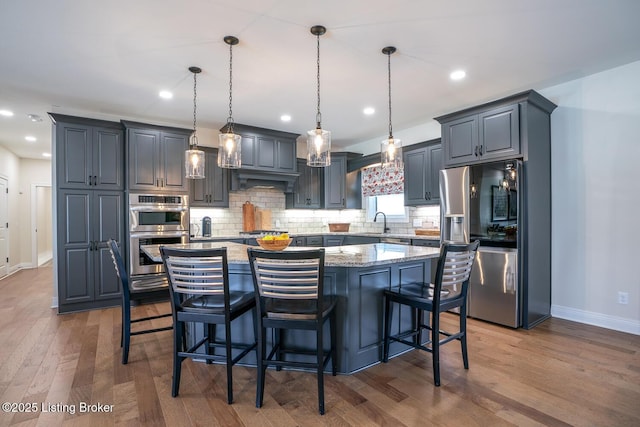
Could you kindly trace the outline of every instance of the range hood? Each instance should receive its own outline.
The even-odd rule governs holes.
[[[271,188],[278,188],[287,193],[292,193],[294,188],[294,184],[300,174],[296,172],[292,173],[263,171],[244,169],[234,169],[231,174],[231,191],[242,190],[254,187]]]

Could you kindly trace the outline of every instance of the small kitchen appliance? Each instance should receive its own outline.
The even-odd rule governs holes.
[[[202,236],[205,237],[211,237],[212,224],[211,223],[211,218],[207,216],[204,216],[202,220]]]

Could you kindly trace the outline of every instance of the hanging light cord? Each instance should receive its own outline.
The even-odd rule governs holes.
[[[233,73],[232,75],[233,54],[232,52],[233,46],[230,42],[229,47],[230,51],[229,56],[229,116],[227,120],[227,133],[233,133],[233,126],[234,122],[232,116],[232,79]]]
[[[388,97],[389,119],[389,140],[393,139],[392,130],[392,116],[391,93],[391,64],[390,60],[391,54],[393,52],[391,52],[387,54],[388,58]]]
[[[193,88],[194,92],[194,102],[193,123],[193,134],[192,141],[194,146],[197,147],[198,143],[198,141],[196,133],[196,128],[197,106],[197,73],[193,72],[194,78],[194,84]]]
[[[321,123],[320,100],[320,33],[317,36],[317,116],[316,114],[317,129],[321,129]]]

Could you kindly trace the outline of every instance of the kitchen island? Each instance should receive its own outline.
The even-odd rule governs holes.
[[[337,296],[337,334],[338,372],[345,374],[350,374],[378,362],[382,355],[383,321],[383,310],[382,291],[393,285],[429,281],[431,276],[431,260],[439,256],[439,249],[433,248],[381,243],[371,244],[325,247],[325,292]],[[230,242],[193,242],[186,244],[175,244],[166,246],[199,249],[226,247],[228,251],[230,285],[232,289],[254,290],[247,254],[247,245]],[[247,314],[233,323],[233,339],[249,342],[253,339],[253,328],[251,316]],[[394,333],[410,329],[414,321],[411,311],[405,307],[395,310],[391,326]],[[314,346],[315,337],[306,331],[291,331],[286,338],[300,345]],[[161,260],[158,244],[141,247],[154,260]],[[393,356],[410,348],[399,343],[392,343],[389,351]],[[255,354],[248,354],[243,361],[250,364],[255,363]],[[194,337],[202,334],[202,329],[189,331]],[[305,248],[295,247],[286,250],[300,250]]]

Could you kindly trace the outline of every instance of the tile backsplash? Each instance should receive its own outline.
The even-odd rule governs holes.
[[[291,233],[320,233],[329,231],[328,222],[350,223],[350,232],[382,232],[382,223],[367,220],[367,211],[363,209],[326,210],[320,209],[315,210],[285,209],[285,195],[280,189],[254,188],[229,193],[229,208],[191,208],[191,223],[199,225],[191,231],[199,230],[203,216],[209,216],[212,220],[212,236],[234,236],[242,232],[242,206],[247,200],[258,208],[270,210],[272,219],[271,228],[275,230],[285,230]],[[409,219],[402,222],[388,221],[389,233],[400,234],[413,234],[416,228],[439,228],[439,207],[435,206],[407,207]]]

